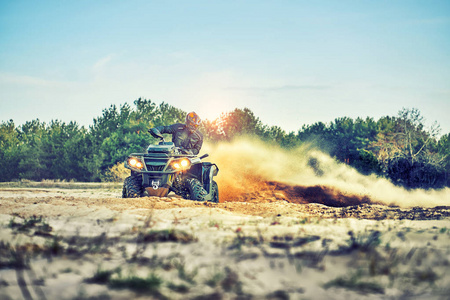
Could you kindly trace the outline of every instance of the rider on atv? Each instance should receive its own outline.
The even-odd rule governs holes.
[[[160,137],[162,133],[172,134],[172,141],[175,145],[175,146],[180,148],[187,154],[192,154],[197,155],[202,147],[203,140],[203,136],[198,129],[201,123],[200,117],[194,112],[191,112],[186,115],[186,120],[185,124],[179,123],[167,126],[159,126],[149,129],[149,133],[156,138]]]
[[[219,202],[219,192],[217,183],[214,179],[219,170],[215,163],[201,161],[209,155],[207,154],[197,157],[203,142],[203,136],[197,129],[202,122],[196,113],[192,112],[187,115],[185,124],[178,123],[168,126],[159,126],[149,130],[152,136],[161,140],[157,145],[150,145],[145,153],[131,153],[124,163],[125,168],[132,170],[129,177],[125,178],[122,194],[122,198],[133,198],[142,197],[145,193],[149,196],[166,197],[171,191],[187,200]],[[163,133],[172,134],[172,142],[165,142]]]

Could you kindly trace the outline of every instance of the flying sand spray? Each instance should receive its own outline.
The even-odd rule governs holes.
[[[256,139],[242,138],[231,142],[224,142],[212,145],[206,143],[202,149],[210,154],[212,160],[217,163],[222,173],[216,178],[220,188],[220,196],[221,202],[228,201],[239,201],[239,199],[245,199],[245,195],[252,194],[252,198],[267,187],[268,182],[277,182],[291,186],[291,190],[297,190],[301,187],[319,187],[328,192],[332,191],[337,195],[352,195],[342,199],[360,199],[360,203],[365,202],[370,202],[403,207],[412,207],[416,206],[429,207],[450,205],[450,189],[432,190],[425,190],[419,189],[409,191],[401,187],[396,186],[387,179],[371,175],[367,176],[359,173],[351,167],[343,163],[339,163],[328,155],[306,145],[290,150],[283,149],[278,146],[269,144]],[[304,198],[304,203],[315,202]]]

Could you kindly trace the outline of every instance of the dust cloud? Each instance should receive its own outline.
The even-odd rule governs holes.
[[[416,206],[429,207],[450,205],[450,189],[434,190],[415,190],[409,191],[393,184],[387,180],[374,175],[366,176],[359,173],[354,169],[345,164],[336,161],[328,155],[307,145],[292,150],[288,150],[255,139],[247,138],[243,138],[230,142],[224,142],[216,144],[205,144],[202,152],[211,154],[208,160],[217,164],[220,170],[216,180],[219,185],[221,202],[230,201],[248,201],[275,195],[293,202],[302,203],[316,202],[332,206],[345,206],[363,203],[377,203],[387,205],[403,207],[412,207]]]

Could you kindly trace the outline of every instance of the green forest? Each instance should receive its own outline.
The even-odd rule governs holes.
[[[420,110],[403,108],[396,116],[385,116],[377,120],[369,117],[353,119],[348,117],[340,117],[329,123],[318,122],[310,125],[305,125],[296,132],[288,132],[277,126],[267,126],[250,110],[246,108],[224,113],[217,120],[204,120],[201,130],[206,142],[229,142],[240,136],[252,136],[287,149],[307,143],[329,154],[338,161],[350,165],[363,174],[374,174],[388,178],[394,183],[409,188],[442,188],[450,185],[450,133],[440,134],[438,124],[425,128]],[[129,153],[142,151],[154,140],[147,132],[149,128],[161,125],[169,125],[176,122],[184,122],[186,112],[163,102],[158,104],[146,99],[136,99],[132,105],[125,103],[119,107],[112,105],[102,111],[102,115],[93,119],[93,124],[87,128],[78,124],[74,121],[67,123],[56,120],[46,123],[36,119],[17,126],[13,120],[3,121],[0,125],[0,182],[26,180],[40,181],[45,179],[90,182],[107,181],[112,179],[107,175],[113,167],[125,160]]]

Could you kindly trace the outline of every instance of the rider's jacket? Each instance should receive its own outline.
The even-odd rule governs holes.
[[[203,139],[203,135],[197,130],[191,133],[188,129],[185,124],[177,123],[172,125],[166,126],[158,126],[150,129],[149,132],[158,134],[159,133],[172,134],[172,141],[176,147],[180,147],[187,150],[191,150],[193,155],[197,155],[202,147]]]

